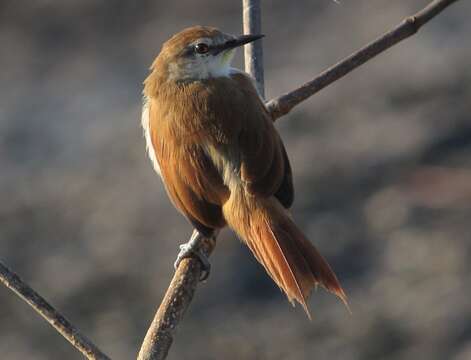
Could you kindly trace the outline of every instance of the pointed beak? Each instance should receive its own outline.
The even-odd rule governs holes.
[[[231,49],[242,46],[251,42],[255,41],[264,37],[266,35],[259,34],[257,35],[241,35],[233,39],[229,40],[222,44],[218,45],[213,48],[213,54],[216,55],[222,51],[228,50]]]

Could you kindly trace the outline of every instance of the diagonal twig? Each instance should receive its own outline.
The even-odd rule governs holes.
[[[292,108],[352,71],[369,60],[403,40],[415,34],[420,28],[450,5],[458,0],[434,0],[430,4],[420,11],[404,20],[394,28],[361,49],[355,52],[336,64],[327,69],[310,81],[304,84],[298,88],[267,102],[266,105],[274,120],[290,112]]]
[[[202,269],[201,262],[196,258],[192,257],[183,259],[178,266],[164,297],[147,332],[138,355],[138,360],[161,360],[166,358],[169,350],[173,342],[173,337],[177,326],[182,319],[184,314],[191,302],[199,281]],[[211,239],[203,239],[199,248],[208,258],[215,246],[215,238]],[[195,229],[193,236],[201,236]]]
[[[0,282],[16,294],[27,303],[46,320],[65,338],[88,359],[99,360],[109,360],[110,358],[106,355],[90,340],[84,335],[62,315],[55,309],[42,297],[28,285],[14,272],[0,262]]]

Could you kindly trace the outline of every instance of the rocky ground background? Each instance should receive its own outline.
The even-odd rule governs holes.
[[[319,289],[311,298],[313,321],[309,322],[299,307],[293,309],[246,249],[229,230],[224,232],[212,258],[213,270],[209,281],[201,286],[179,331],[169,359],[444,359],[466,360],[471,358],[471,65],[471,2],[459,1],[415,36],[388,51],[308,101],[277,123],[291,158],[298,197],[292,212],[298,223],[333,265],[349,296],[352,316],[336,298]],[[241,33],[241,6],[239,1],[53,1],[18,2],[0,1],[0,257],[95,341],[113,359],[133,359],[171,277],[178,244],[189,238],[191,228],[171,205],[144,152],[140,123],[141,91],[147,69],[165,39],[182,28],[196,24],[214,25],[230,33]],[[297,86],[427,4],[428,0],[390,1],[277,1],[263,3],[264,40],[267,98],[274,97]],[[0,287],[0,357],[4,359],[78,359],[82,358],[34,312],[4,288]]]

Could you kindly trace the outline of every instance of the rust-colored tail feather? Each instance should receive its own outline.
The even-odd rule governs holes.
[[[303,307],[309,318],[311,318],[309,310],[306,302],[313,288],[319,284],[336,295],[348,306],[345,294],[336,276],[327,262],[296,226],[289,216],[287,212],[274,197],[258,199],[247,195],[241,191],[232,194],[230,200],[223,206],[224,215],[229,225],[244,241],[275,282],[285,293],[292,304],[294,300],[298,301]]]

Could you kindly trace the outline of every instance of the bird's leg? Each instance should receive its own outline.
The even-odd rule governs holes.
[[[181,261],[185,258],[197,256],[195,257],[199,259],[202,267],[201,277],[200,275],[200,281],[204,281],[208,278],[210,273],[211,265],[206,254],[202,251],[200,247],[201,243],[205,238],[199,231],[195,229],[190,239],[187,243],[180,245],[180,251],[174,264],[175,269],[177,269]],[[215,240],[215,233],[210,237]]]

